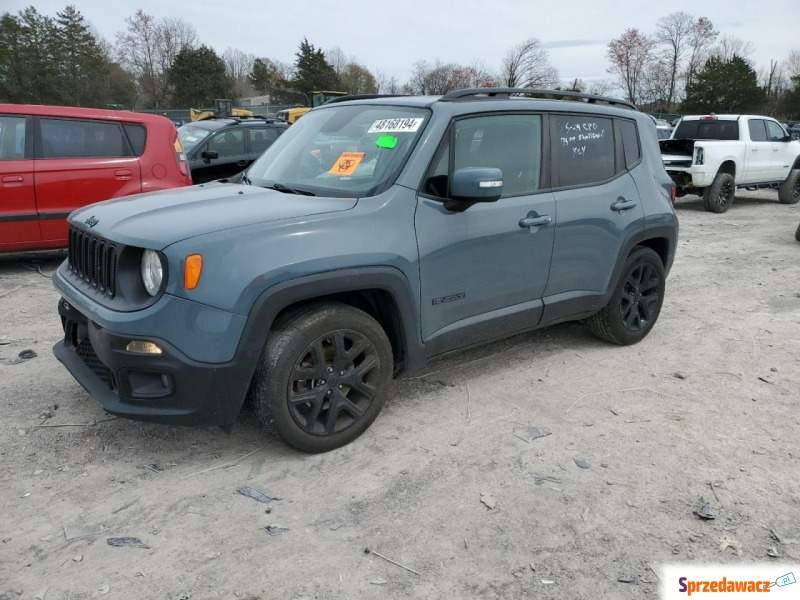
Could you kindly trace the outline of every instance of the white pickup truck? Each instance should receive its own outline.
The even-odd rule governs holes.
[[[665,169],[675,183],[678,197],[692,192],[703,196],[705,210],[717,213],[725,212],[733,201],[736,188],[753,189],[763,187],[778,188],[779,202],[791,205],[800,201],[800,140],[792,140],[780,123],[770,117],[739,115],[709,115],[705,116],[684,116],[669,139],[659,141]]]

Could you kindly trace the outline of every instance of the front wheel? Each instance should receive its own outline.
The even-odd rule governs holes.
[[[665,274],[663,265],[658,254],[650,248],[638,247],[627,258],[618,283],[607,305],[589,320],[590,329],[594,335],[613,344],[626,345],[637,343],[647,335],[654,325],[660,313],[665,291]]]
[[[328,303],[306,307],[282,319],[267,341],[255,381],[255,406],[257,414],[268,429],[274,429],[291,447],[306,452],[324,452],[346,445],[364,432],[377,416],[385,402],[393,371],[393,359],[391,345],[380,324],[365,312],[341,303]]]
[[[735,194],[735,182],[734,177],[731,173],[719,172],[715,177],[711,185],[706,188],[703,193],[704,208],[709,212],[720,213],[727,211],[733,201]]]
[[[800,199],[800,169],[796,168],[791,170],[788,177],[780,186],[778,192],[779,202],[783,204],[796,204]]]

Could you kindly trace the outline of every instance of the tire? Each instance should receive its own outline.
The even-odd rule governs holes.
[[[779,202],[783,204],[796,204],[800,199],[800,168],[793,168],[790,172],[786,180],[779,186],[778,194]]]
[[[601,339],[614,344],[623,345],[635,344],[643,339],[653,327],[660,313],[665,293],[665,274],[662,262],[658,254],[650,248],[636,247],[627,258],[617,285],[607,305],[589,320],[589,326],[593,334]]]
[[[393,356],[390,342],[379,323],[363,311],[342,303],[325,303],[302,308],[279,321],[267,340],[255,378],[253,392],[256,413],[266,428],[276,432],[289,445],[298,450],[311,453],[326,452],[350,443],[365,431],[377,416],[385,402],[393,371]]]
[[[795,239],[798,241],[800,241],[800,224],[799,224],[795,232]]]
[[[733,201],[735,194],[735,183],[734,176],[728,173],[722,172],[718,172],[711,185],[704,189],[703,194],[704,210],[715,213],[723,213],[728,210]]]

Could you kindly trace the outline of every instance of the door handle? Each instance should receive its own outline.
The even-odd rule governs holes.
[[[543,225],[546,225],[552,222],[552,218],[548,215],[539,216],[533,213],[534,216],[530,216],[523,218],[519,221],[519,226],[523,228],[531,228]]]
[[[248,163],[247,161],[239,161],[238,163],[237,161],[237,166],[240,167],[245,167],[249,164]]]
[[[119,169],[114,172],[115,178],[123,180],[132,178],[133,174],[131,170],[127,169]]]
[[[614,211],[619,212],[631,209],[637,206],[639,202],[633,201],[629,201],[622,197],[618,197],[617,201],[610,206],[611,210]]]
[[[0,181],[2,181],[2,183],[20,183],[24,182],[24,177],[20,175],[11,175],[7,176],[3,176],[1,180]]]

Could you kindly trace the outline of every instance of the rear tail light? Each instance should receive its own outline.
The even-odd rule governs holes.
[[[186,156],[179,138],[176,131],[176,136],[173,142],[174,149],[176,158],[180,172],[183,176],[189,178],[190,176],[189,165]]]
[[[675,204],[676,198],[676,185],[673,183],[671,187],[670,196],[672,205],[673,204]]]

